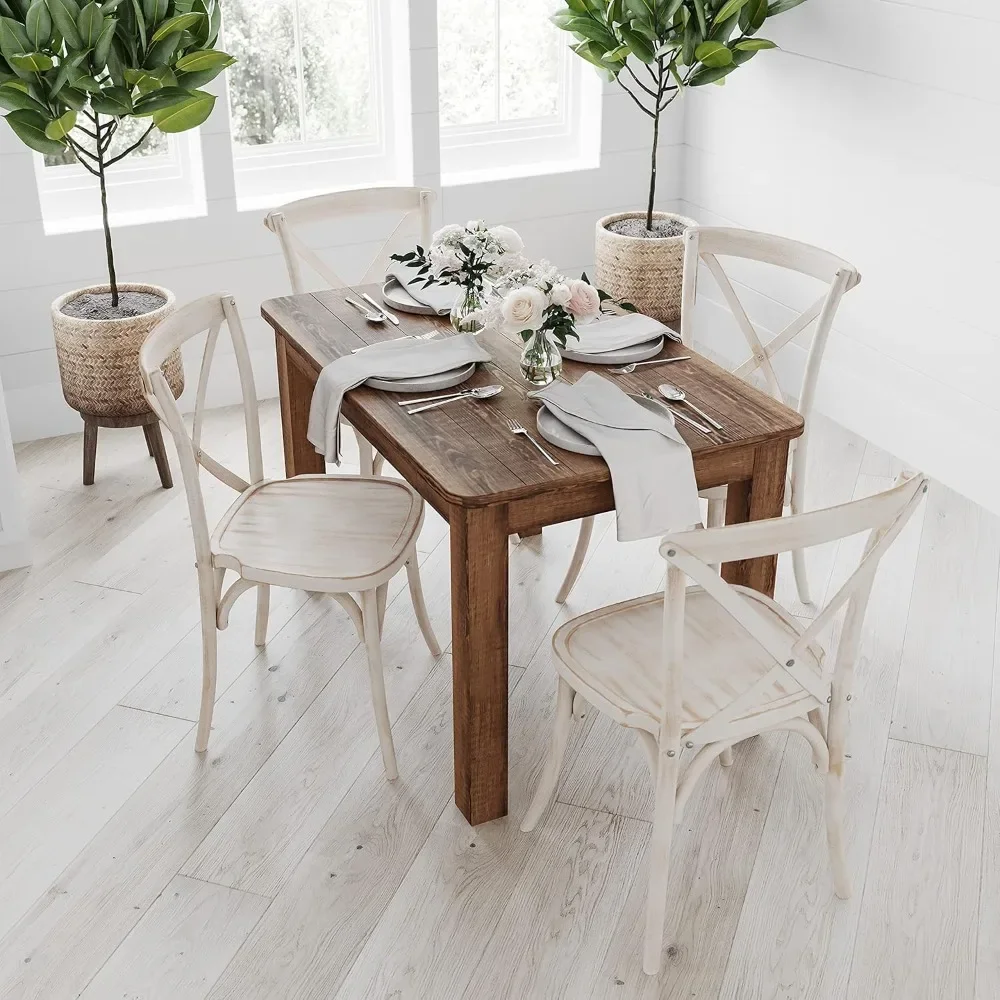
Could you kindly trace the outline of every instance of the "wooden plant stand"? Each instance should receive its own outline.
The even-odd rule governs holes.
[[[81,413],[84,422],[83,485],[94,485],[98,432],[98,428],[122,428],[142,426],[149,454],[154,459],[163,489],[172,488],[173,483],[160,426],[159,419],[152,411],[142,414],[116,417],[106,416],[98,416]]]

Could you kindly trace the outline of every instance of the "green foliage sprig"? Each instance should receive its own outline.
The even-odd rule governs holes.
[[[644,114],[653,119],[654,133],[646,228],[652,230],[660,115],[685,88],[721,82],[733,71],[753,58],[760,51],[776,47],[774,42],[756,35],[767,19],[802,4],[802,0],[598,0],[565,0],[565,9],[552,14],[552,22],[578,39],[571,47],[575,53],[596,67],[609,81],[617,81]]]
[[[108,168],[138,150],[153,130],[172,134],[200,126],[210,116],[217,98],[201,88],[236,60],[215,48],[221,24],[221,0],[89,0],[0,0],[0,104],[8,124],[26,146],[50,156],[71,150],[80,164],[100,181],[108,265],[114,305],[118,296],[107,210],[105,174]],[[112,141],[126,119],[149,119],[138,138],[120,152],[112,152]]]

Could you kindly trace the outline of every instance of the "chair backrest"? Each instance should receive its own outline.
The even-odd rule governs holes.
[[[755,685],[697,728],[695,742],[711,742],[731,734],[731,723],[750,707],[759,693],[779,681],[786,689],[813,696],[821,704],[827,701],[832,690],[849,690],[864,617],[879,562],[922,501],[928,482],[922,474],[913,474],[889,490],[864,499],[808,513],[717,528],[691,530],[665,536],[659,548],[668,565],[665,599],[664,712],[660,721],[662,738],[680,738],[684,620],[686,576],[702,587],[774,660],[774,668]],[[806,629],[793,635],[775,623],[756,601],[725,582],[710,564],[754,558],[807,548],[865,532],[869,535],[859,566]],[[816,646],[818,637],[846,607],[833,674],[819,674],[803,652]],[[843,708],[835,698],[830,712],[840,712]]]
[[[366,189],[335,192],[306,198],[291,202],[269,213],[264,224],[279,237],[293,292],[299,294],[307,290],[303,278],[303,262],[332,288],[341,288],[351,284],[362,284],[382,280],[390,262],[390,256],[402,235],[411,235],[416,221],[419,225],[419,241],[425,249],[431,240],[431,211],[434,195],[432,190],[415,187],[377,187]],[[303,226],[335,221],[352,216],[401,212],[400,221],[387,237],[361,279],[354,282],[345,281],[304,241],[297,231]]]
[[[692,341],[700,262],[704,262],[715,279],[726,302],[747,341],[752,356],[733,370],[733,374],[746,379],[758,370],[762,372],[768,392],[781,402],[786,402],[771,361],[775,355],[815,321],[816,325],[808,355],[802,382],[798,390],[797,410],[806,417],[811,412],[822,359],[836,313],[843,295],[858,284],[861,276],[853,265],[829,252],[807,244],[768,234],[739,229],[716,227],[691,227],[685,233],[681,328],[682,341],[690,346]],[[767,342],[751,321],[719,260],[719,256],[756,261],[799,272],[824,282],[828,287],[816,301]]]
[[[208,571],[211,567],[210,535],[201,487],[199,468],[204,468],[219,480],[239,493],[264,479],[257,398],[249,352],[235,301],[231,296],[216,294],[194,301],[163,320],[147,335],[139,352],[139,366],[145,394],[152,409],[171,431],[178,453],[191,519],[199,571]],[[249,476],[248,481],[213,458],[202,446],[202,428],[209,377],[222,326],[227,327],[232,344],[242,392]],[[188,341],[204,333],[205,339],[195,399],[192,428],[189,432],[163,372],[165,360]]]

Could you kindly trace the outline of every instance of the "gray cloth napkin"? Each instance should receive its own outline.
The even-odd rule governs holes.
[[[417,270],[399,262],[393,262],[387,271],[386,278],[395,278],[407,293],[419,303],[433,309],[440,315],[447,315],[461,294],[461,286],[454,284],[434,284],[424,287],[424,278],[417,278]]]
[[[701,522],[700,506],[690,450],[675,428],[670,412],[664,406],[661,416],[638,404],[613,383],[593,372],[587,372],[573,385],[558,381],[530,395],[541,400],[556,417],[591,442],[600,452],[611,472],[617,519],[617,538],[622,541],[658,536],[671,531],[685,529]]]
[[[580,340],[570,340],[568,349],[577,353],[596,354],[624,348],[648,342],[659,336],[664,335],[675,340],[680,340],[679,334],[656,319],[635,312],[622,315],[611,315],[603,314],[597,319],[589,323],[577,325],[576,330]]]
[[[319,376],[312,396],[307,438],[329,463],[340,464],[340,411],[345,393],[371,377],[402,378],[437,374],[474,362],[490,361],[491,357],[471,334],[464,334],[433,341],[422,341],[410,339],[394,340],[374,345],[358,353],[342,356],[324,367]]]

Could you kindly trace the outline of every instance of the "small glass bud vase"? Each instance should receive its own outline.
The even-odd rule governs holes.
[[[562,373],[562,358],[558,348],[548,332],[542,330],[533,332],[526,342],[521,354],[520,361],[521,370],[526,381],[535,386],[544,386],[550,384]]]
[[[450,320],[453,327],[458,333],[470,333],[475,335],[481,332],[485,325],[484,309],[486,296],[482,288],[473,285],[463,287],[450,312]]]

